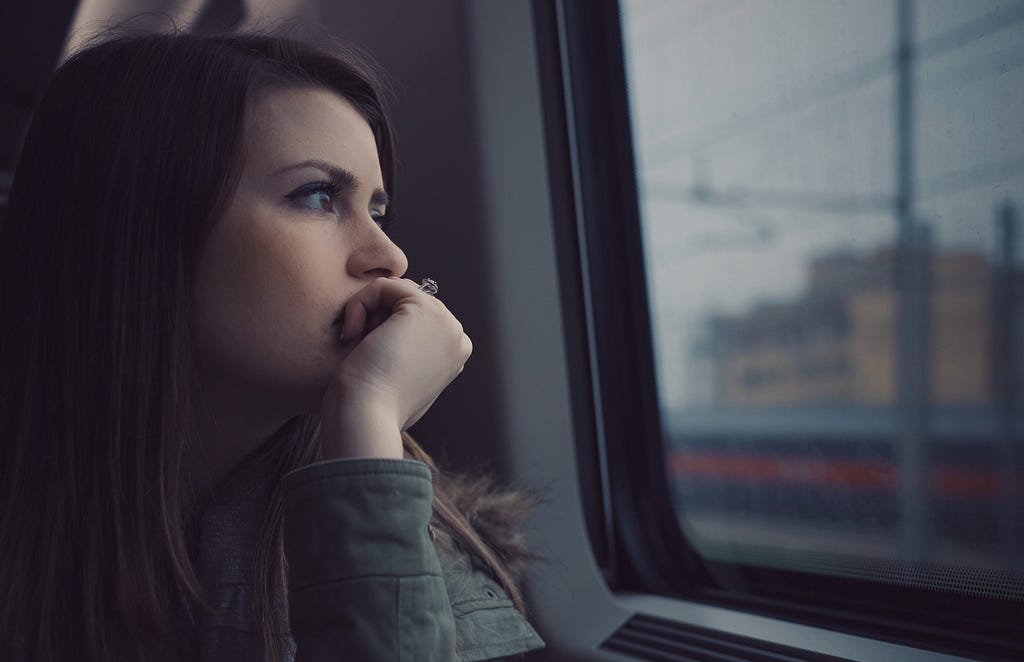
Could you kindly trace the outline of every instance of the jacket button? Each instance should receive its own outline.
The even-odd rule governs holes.
[[[491,599],[496,599],[499,597],[496,592],[489,587],[485,587],[484,592],[487,597]]]
[[[436,534],[434,529],[432,525],[428,524],[427,529],[429,536],[432,541],[436,541]]]

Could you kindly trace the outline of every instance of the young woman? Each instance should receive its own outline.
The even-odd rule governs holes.
[[[524,617],[513,573],[526,555],[514,530],[524,511],[519,497],[478,484],[442,484],[430,459],[404,431],[424,413],[470,358],[471,342],[435,290],[406,278],[406,256],[387,236],[395,190],[391,132],[374,77],[352,54],[327,54],[293,41],[265,36],[201,36],[182,34],[125,37],[87,48],[60,67],[37,110],[22,150],[0,234],[0,386],[0,660],[481,660],[516,654],[543,645]]]

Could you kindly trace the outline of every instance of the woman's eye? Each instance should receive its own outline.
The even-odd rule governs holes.
[[[334,192],[330,184],[326,182],[321,182],[316,184],[305,186],[286,196],[290,200],[294,203],[302,207],[315,211],[323,213],[334,213]]]
[[[373,211],[371,213],[371,217],[376,224],[383,230],[386,232],[389,226],[388,219],[385,213]]]

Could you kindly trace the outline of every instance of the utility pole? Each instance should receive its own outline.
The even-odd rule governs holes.
[[[914,60],[913,41],[913,0],[896,0],[895,140],[895,215],[897,223],[898,255],[895,273],[897,293],[897,406],[899,410],[896,453],[900,479],[901,551],[906,560],[923,561],[926,545],[929,488],[926,451],[928,394],[927,367],[930,345],[927,329],[930,313],[926,291],[927,238],[915,218],[914,202],[913,79]]]
[[[1007,564],[1006,569],[1012,571],[1021,568],[1021,555],[1024,551],[1020,524],[1021,510],[1018,501],[1018,473],[1020,464],[1017,440],[1022,431],[1018,429],[1017,410],[1022,404],[1022,372],[1024,368],[1021,352],[1022,320],[1018,295],[1017,250],[1019,219],[1016,207],[1008,200],[996,210],[997,261],[993,282],[993,322],[994,340],[990,366],[994,373],[995,400],[998,408],[1000,438],[997,455],[999,459],[1001,486],[1000,503],[1003,555]]]

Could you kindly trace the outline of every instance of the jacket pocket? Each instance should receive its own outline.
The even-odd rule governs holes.
[[[474,662],[514,655],[543,647],[543,642],[529,623],[514,607],[512,601],[506,598],[487,598],[473,599],[452,605],[456,631],[457,653],[461,662]]]

